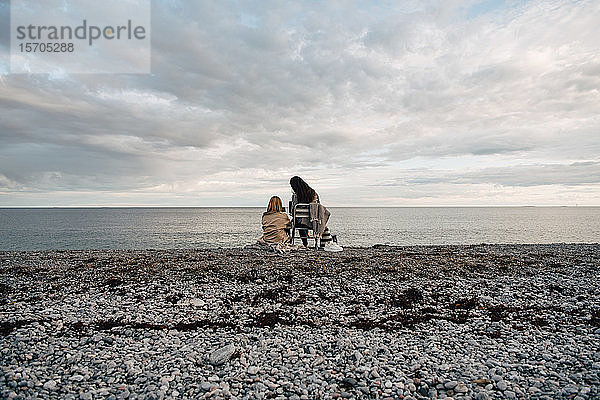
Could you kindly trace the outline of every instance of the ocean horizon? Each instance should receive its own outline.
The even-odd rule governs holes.
[[[261,233],[261,217],[264,207],[38,207],[0,208],[0,251],[114,249],[164,249],[238,247],[255,243]],[[376,244],[395,245],[493,244],[526,243],[538,244],[551,243],[597,243],[600,230],[600,207],[588,206],[521,206],[435,207],[423,206],[419,207],[329,207],[332,215],[328,225],[332,233],[337,235],[341,245],[349,247],[369,247]]]

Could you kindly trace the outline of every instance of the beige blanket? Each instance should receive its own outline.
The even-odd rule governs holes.
[[[262,217],[262,222],[263,236],[257,241],[262,244],[281,243],[286,243],[290,241],[289,235],[286,230],[291,228],[291,223],[287,214],[283,212],[265,212]]]

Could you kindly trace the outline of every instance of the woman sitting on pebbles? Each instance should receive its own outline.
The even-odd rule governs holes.
[[[286,243],[290,242],[289,231],[291,227],[291,222],[287,214],[283,210],[282,202],[280,198],[274,195],[270,200],[266,211],[262,216],[262,224],[263,236],[258,241],[260,244],[267,245],[275,243]]]

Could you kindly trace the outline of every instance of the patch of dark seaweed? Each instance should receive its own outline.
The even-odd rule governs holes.
[[[76,331],[82,331],[85,326],[85,325],[82,321],[78,321],[74,323],[67,324],[68,327]]]
[[[449,305],[449,308],[453,310],[460,309],[471,310],[477,307],[479,303],[479,299],[476,297],[473,297],[469,298],[462,298],[455,301]]]
[[[403,312],[392,315],[388,319],[388,321],[393,321],[395,325],[396,323],[403,327],[412,327],[416,324],[430,321],[432,319],[436,316],[433,314],[418,312]]]
[[[372,246],[372,249],[383,250],[394,250],[394,247],[388,245],[382,244],[376,244]]]
[[[488,310],[490,319],[492,322],[496,322],[508,319],[528,322],[537,327],[544,327],[550,324],[544,316],[550,312],[558,313],[564,311],[562,308],[554,306],[546,307],[533,306],[517,307],[501,304],[499,305],[483,307]],[[570,313],[571,316],[577,316],[581,318],[585,314],[584,310],[575,310]]]
[[[317,294],[320,299],[329,301],[334,299],[334,296],[324,291],[321,290],[317,292]]]
[[[423,301],[423,295],[421,290],[414,288],[408,288],[399,294],[397,293],[393,295],[389,301],[389,304],[394,307],[409,308]]]
[[[252,305],[255,306],[262,303],[264,299],[265,300],[273,301],[273,302],[278,300],[282,292],[283,288],[279,287],[274,288],[267,288],[256,294],[252,300]]]
[[[489,312],[491,321],[496,322],[500,321],[506,318],[510,313],[518,311],[515,307],[511,307],[501,304],[500,305],[492,306],[487,307]]]
[[[561,286],[554,284],[552,284],[548,286],[548,290],[551,292],[555,292],[558,293],[563,294],[565,289]]]
[[[293,326],[304,325],[312,327],[317,326],[311,321],[299,320],[290,314],[285,314],[279,311],[262,311],[255,316],[253,323],[246,324],[247,327],[272,327],[278,324],[288,326]]]
[[[95,328],[99,330],[109,330],[116,327],[122,327],[127,325],[127,324],[120,320],[115,320],[109,319],[107,320],[103,320],[99,321],[95,324]]]
[[[242,301],[247,298],[246,297],[246,296],[242,294],[238,293],[237,293],[233,295],[232,295],[230,299],[229,298],[230,302],[234,303]]]
[[[387,264],[380,265],[374,268],[375,271],[383,273],[394,273],[398,271],[398,267],[397,265],[393,265],[386,263]]]
[[[271,312],[264,311],[255,316],[255,322],[256,326],[263,327],[271,327],[277,324],[282,324],[287,321],[281,318],[281,314],[277,311]]]
[[[0,284],[0,295],[5,295],[11,292],[12,291],[12,287],[8,285],[1,283]]]
[[[238,325],[228,321],[215,321],[207,319],[204,319],[191,322],[180,322],[173,326],[169,328],[179,331],[192,331],[197,330],[203,328],[225,328],[234,329],[239,328]]]
[[[166,301],[172,304],[176,304],[184,297],[180,294],[171,294],[165,297],[165,301]]]
[[[385,324],[385,320],[374,320],[360,317],[355,320],[349,323],[349,326],[355,328],[360,329],[366,331],[371,330],[376,328],[385,329],[389,329]]]
[[[482,335],[486,336],[493,339],[498,339],[502,338],[502,334],[500,330],[495,330],[493,331],[487,332],[482,332]]]
[[[138,330],[166,330],[189,331],[206,328],[227,328],[234,329],[239,327],[235,324],[227,321],[214,321],[209,319],[205,319],[188,322],[179,322],[174,325],[158,324],[147,322],[134,322],[132,323],[121,320],[113,320],[109,319],[98,321],[93,324],[87,325],[80,321],[67,325],[72,329],[76,331],[83,331],[87,326],[93,329],[102,331],[111,330],[114,328],[128,328]]]
[[[234,274],[233,279],[243,284],[247,284],[251,282],[253,282],[260,278],[258,274],[255,270],[253,270],[239,274]]]
[[[468,311],[464,311],[460,310],[462,311],[457,311],[453,313],[449,313],[446,315],[440,316],[439,319],[443,319],[457,324],[462,324],[467,323],[471,315]]]
[[[466,311],[459,311],[442,313],[438,312],[434,313],[425,312],[422,310],[418,312],[406,312],[397,314],[389,319],[400,323],[404,326],[411,327],[417,324],[427,322],[431,320],[444,320],[458,324],[464,324],[469,320],[470,314]]]
[[[0,336],[6,336],[15,330],[28,325],[35,323],[40,323],[47,322],[47,320],[16,320],[18,321],[4,322],[0,323]]]
[[[124,282],[120,279],[114,277],[109,279],[104,282],[104,286],[107,286],[113,288],[121,286],[123,283]]]

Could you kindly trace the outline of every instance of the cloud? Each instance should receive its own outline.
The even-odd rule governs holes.
[[[600,184],[600,162],[594,162],[579,162],[568,164],[521,165],[502,168],[487,168],[477,172],[476,174],[471,174],[454,180],[459,183],[487,183],[498,184],[504,186],[524,186],[522,187],[553,185],[575,186]]]
[[[152,38],[152,75],[0,75],[0,190],[5,192],[1,205],[18,205],[36,201],[33,193],[78,192],[77,201],[93,203],[98,190],[108,203],[112,192],[147,201],[140,193],[163,193],[158,201],[168,205],[194,193],[190,204],[216,204],[238,188],[246,188],[237,199],[244,204],[262,202],[262,190],[285,190],[290,175],[306,173],[338,203],[368,205],[374,198],[363,188],[381,184],[387,199],[401,197],[395,178],[403,182],[403,190],[414,188],[414,198],[454,198],[456,185],[469,186],[479,195],[493,202],[512,201],[515,193],[507,189],[490,190],[477,185],[530,188],[544,186],[549,199],[556,190],[554,186],[578,186],[592,203],[599,197],[595,181],[585,174],[598,174],[600,95],[600,54],[595,35],[600,8],[595,1],[536,1],[513,4],[446,2],[358,3],[350,8],[347,2],[303,3],[253,2],[234,3],[167,1],[153,1]],[[451,159],[454,164],[441,177],[436,176]],[[421,171],[411,180],[404,180],[406,171]],[[5,3],[0,2],[0,13],[7,13]]]
[[[476,184],[487,184],[511,187],[528,187],[554,185],[572,186],[593,185],[600,184],[600,162],[594,161],[578,162],[568,164],[531,164],[488,167],[479,169],[449,170],[416,169],[404,170],[401,177],[385,181],[374,182],[371,186],[415,186],[447,183],[455,185]]]

